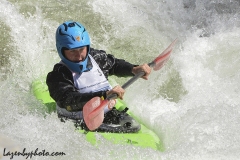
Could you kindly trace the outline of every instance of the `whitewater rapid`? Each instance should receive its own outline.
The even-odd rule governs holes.
[[[31,159],[148,159],[210,159],[225,159],[236,160],[240,155],[240,123],[240,86],[239,82],[240,76],[240,60],[239,56],[240,46],[240,40],[239,1],[235,0],[229,1],[187,0],[173,1],[140,0],[122,1],[84,0],[80,2],[76,0],[66,1],[62,0],[54,1],[38,0],[33,2],[29,0],[22,1],[12,0],[2,0],[0,7],[0,30],[2,34],[0,38],[0,92],[0,159],[9,159],[9,157],[1,157],[3,149],[11,145],[13,149],[33,151],[37,148],[51,152],[65,152],[66,156],[35,156]],[[46,108],[32,95],[31,84],[34,80],[44,77],[59,60],[55,47],[55,29],[62,22],[70,19],[79,21],[85,25],[91,35],[92,47],[105,50],[117,57],[126,59],[133,63],[145,63],[150,61],[161,52],[176,38],[179,38],[168,64],[158,72],[153,72],[147,81],[139,80],[128,88],[125,95],[125,99],[131,111],[142,123],[155,132],[164,143],[165,151],[161,152],[132,146],[124,146],[111,143],[100,136],[98,138],[100,142],[97,147],[92,145],[86,140],[84,135],[74,131],[74,126],[70,123],[61,123],[55,113],[48,114]],[[128,79],[112,77],[116,84],[122,84]],[[25,159],[17,155],[14,159]]]

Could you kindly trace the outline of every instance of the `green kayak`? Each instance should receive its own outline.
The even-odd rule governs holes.
[[[165,149],[164,148],[163,144],[155,133],[146,127],[142,124],[141,125],[141,129],[139,132],[135,133],[109,133],[95,132],[80,130],[82,129],[76,130],[79,132],[86,135],[86,139],[92,144],[95,145],[99,142],[97,142],[96,134],[100,134],[101,135],[106,139],[116,144],[121,144],[139,146],[145,148],[151,148],[155,150],[163,151]],[[54,100],[50,97],[47,85],[46,86],[45,80],[37,80],[32,83],[32,90],[35,97],[42,103],[47,107],[49,113],[57,111],[56,110],[56,104]],[[118,102],[115,107],[119,110],[123,110],[126,106],[126,104],[124,101],[118,100]],[[127,113],[132,116],[134,116],[129,112]]]

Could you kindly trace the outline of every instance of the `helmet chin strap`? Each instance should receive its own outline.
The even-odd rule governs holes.
[[[61,61],[64,61],[62,62],[66,64],[69,69],[73,72],[81,74],[81,73],[86,72],[92,69],[92,63],[88,55],[85,60],[81,62],[77,63],[75,63],[66,59]]]
[[[89,57],[88,55],[86,58],[87,59],[85,63],[87,64],[83,65],[80,64],[79,67],[82,72],[86,72],[92,69],[93,65],[92,67],[92,63]],[[84,59],[84,61],[85,61],[85,60]]]
[[[81,62],[84,62],[84,64],[80,64],[79,67],[82,72],[86,72],[92,69],[93,65],[92,67],[92,63],[89,57],[90,48],[91,47],[87,46],[87,53],[86,58]]]

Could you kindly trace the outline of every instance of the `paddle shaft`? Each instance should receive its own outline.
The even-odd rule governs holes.
[[[112,94],[106,97],[106,99],[102,101],[100,105],[92,111],[89,115],[89,117],[91,117],[90,119],[95,117],[97,116],[99,111],[108,104],[111,99],[115,99],[119,96],[115,93]],[[133,83],[138,79],[144,75],[145,73],[146,72],[142,71],[140,72],[126,82],[122,87],[124,89],[125,89]],[[153,62],[152,62],[148,64],[150,67],[154,67],[156,63],[155,62],[154,60]]]
[[[126,83],[122,85],[122,88],[125,89],[128,87],[138,79],[144,75],[145,73],[146,72],[142,71],[140,72],[126,82]],[[118,95],[115,93],[113,94],[112,94],[106,97],[108,98],[105,99],[109,99],[108,100],[117,98]],[[155,64],[154,60],[153,62],[149,63],[148,65],[151,67],[153,67]]]
[[[93,98],[84,105],[83,110],[83,114],[84,120],[87,126],[90,130],[94,130],[99,127],[102,123],[104,118],[104,113],[103,108],[107,106],[110,100],[113,99],[117,98],[119,96],[115,93],[110,95],[104,100],[101,100],[100,97],[95,97]],[[148,65],[153,68],[154,71],[161,69],[165,62],[168,60],[173,48],[175,43],[177,39],[175,39],[163,52],[150,63]],[[146,73],[143,71],[141,72],[140,72],[130,79],[121,87],[124,89],[125,89],[133,83],[138,79],[144,75]]]

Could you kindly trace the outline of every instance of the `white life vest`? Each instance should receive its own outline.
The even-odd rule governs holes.
[[[112,89],[112,88],[108,81],[94,59],[93,59],[91,55],[89,55],[89,57],[91,61],[93,66],[91,70],[87,72],[83,72],[82,74],[74,73],[73,74],[73,78],[75,87],[78,88],[80,93],[89,93],[93,92],[104,91]]]
[[[87,72],[84,72],[80,74],[73,72],[72,73],[74,82],[74,86],[78,89],[80,93],[89,93],[93,92],[104,91],[112,89],[112,87],[111,86],[96,62],[92,57],[90,54],[89,56],[93,66],[91,70]],[[74,112],[70,112],[65,109],[66,108],[60,108],[57,104],[57,111],[59,115],[67,117],[71,119],[83,119],[82,111]],[[105,113],[109,111],[109,107],[107,105],[104,109],[104,111]],[[60,63],[66,65],[62,62],[60,62]],[[114,104],[113,107],[115,104],[114,102]]]

